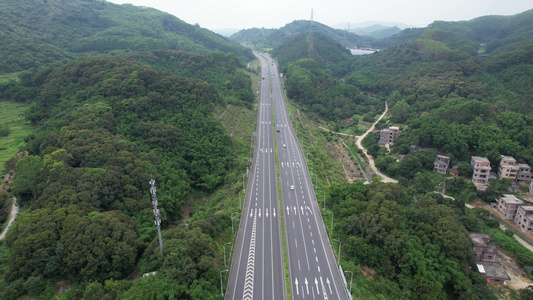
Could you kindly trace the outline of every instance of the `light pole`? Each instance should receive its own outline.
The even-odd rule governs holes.
[[[350,288],[350,293],[351,295],[352,284],[353,276],[353,272],[351,271],[346,270],[345,272],[347,272],[351,273]]]
[[[225,267],[227,267],[226,258],[225,247],[227,244],[231,245],[231,242],[228,242],[224,244],[224,249],[223,247],[224,251],[224,263]]]
[[[243,172],[243,193],[245,193],[245,175]]]
[[[335,239],[333,240],[339,242],[339,246],[338,261],[338,265],[340,265],[340,261],[341,247],[342,243],[341,240],[337,239]]]
[[[332,214],[331,226],[330,231],[331,237],[333,237],[333,230],[332,232],[333,224],[333,217],[334,215],[332,211],[327,211],[327,212]]]
[[[324,199],[323,204],[324,202],[323,207],[324,205],[323,209],[325,210],[326,202],[326,196],[324,191],[323,193]]]
[[[224,270],[221,270],[220,273],[220,283],[221,293],[221,297],[224,297],[223,291],[222,280],[222,273],[224,272],[228,272],[228,269]]]
[[[241,197],[241,195],[242,191],[239,191],[239,207],[242,211]],[[243,184],[244,186],[244,183]]]

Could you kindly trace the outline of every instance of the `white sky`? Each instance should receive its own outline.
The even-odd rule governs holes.
[[[197,23],[202,27],[210,29],[223,29],[227,28],[244,29],[255,27],[278,28],[295,20],[311,19],[311,8],[314,12],[314,20],[333,27],[339,24],[353,24],[369,21],[398,22],[417,27],[424,27],[436,20],[454,21],[467,20],[486,15],[512,15],[533,8],[533,1],[529,0],[399,0],[368,0],[364,1],[346,0],[210,0],[106,0],[117,4],[130,3],[134,5],[152,7],[169,13],[188,23],[193,24]]]

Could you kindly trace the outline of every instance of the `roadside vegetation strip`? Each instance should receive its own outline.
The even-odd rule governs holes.
[[[279,214],[281,222],[281,233],[283,240],[283,249],[284,263],[286,283],[286,291],[287,299],[291,299],[290,286],[290,276],[288,266],[288,259],[287,252],[286,239],[284,227],[284,215],[282,197],[280,177],[279,161],[277,143],[277,138],[276,140],[277,134],[275,128],[276,123],[274,113],[274,107],[272,99],[271,100],[273,126],[272,128],[274,137],[275,160],[277,179],[279,204],[280,204]]]
[[[345,148],[345,149],[349,151],[349,155],[351,155],[352,159],[356,161],[359,167],[361,172],[367,181],[369,181],[371,180],[367,174],[366,170],[367,166],[361,161],[359,157],[356,153],[354,154],[350,146],[346,144],[342,138],[340,137],[337,138],[341,141],[341,142]]]

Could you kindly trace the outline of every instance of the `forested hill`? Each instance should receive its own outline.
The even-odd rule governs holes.
[[[345,46],[351,46],[363,44],[367,44],[370,39],[369,37],[361,37],[353,33],[343,30],[333,28],[315,21],[301,20],[297,20],[285,25],[285,26],[278,29],[262,29],[255,28],[242,30],[232,35],[230,38],[238,43],[252,45],[258,49],[270,49],[278,47],[288,40],[297,35],[303,33],[318,32],[323,34],[333,40]]]
[[[23,72],[19,80],[3,85],[0,94],[20,96],[19,100],[34,99],[27,116],[36,127],[36,134],[27,138],[29,155],[16,162],[17,177],[11,189],[25,213],[18,217],[13,228],[7,234],[2,251],[0,299],[14,299],[25,293],[40,294],[45,281],[49,283],[59,278],[85,283],[108,280],[120,285],[114,288],[125,291],[132,283],[114,281],[125,277],[144,259],[143,272],[158,270],[159,282],[156,286],[162,288],[163,283],[172,282],[172,288],[160,293],[170,293],[180,299],[195,299],[194,293],[217,294],[218,274],[214,264],[217,254],[215,241],[231,222],[211,213],[200,219],[189,220],[188,226],[164,230],[164,237],[167,247],[164,257],[159,254],[150,199],[146,192],[151,175],[156,180],[163,228],[181,218],[187,200],[194,193],[211,192],[226,181],[228,173],[235,165],[236,156],[229,135],[213,114],[213,107],[225,101],[214,87],[202,80],[180,77],[157,71],[122,58],[106,56],[96,56],[81,59],[61,67],[43,68],[36,72]],[[32,282],[33,289],[22,288],[23,282]],[[128,299],[138,299],[134,291]],[[74,293],[76,300],[83,296]],[[52,288],[45,293],[54,293]],[[49,294],[43,298],[54,298]]]
[[[331,65],[346,61],[351,58],[351,54],[348,50],[321,33],[315,32],[310,33],[303,33],[295,36],[287,41],[282,45],[274,50],[273,54],[277,59],[281,65],[294,61],[300,58],[311,58],[317,61],[321,65]]]
[[[90,55],[101,54],[121,55],[126,52],[158,49],[167,50],[180,50],[204,53],[211,51],[231,52],[243,62],[253,58],[251,51],[226,38],[198,26],[190,25],[171,15],[151,8],[128,5],[117,5],[109,2],[93,0],[22,0],[18,1],[0,0],[0,8],[2,13],[0,17],[0,43],[2,47],[0,54],[0,73],[14,72],[40,66],[43,64]]]
[[[436,21],[430,24],[427,28],[437,29],[449,32],[459,37],[467,39],[485,45],[484,49],[489,53],[495,51],[497,48],[526,40],[530,38],[533,31],[533,9],[511,16],[502,16],[496,15],[479,17],[468,21]],[[376,40],[372,42],[373,46],[382,49],[413,41],[420,37],[426,28],[408,28],[396,34],[386,38]]]
[[[480,52],[480,44],[463,35],[434,28],[427,28],[413,41],[392,47],[365,57],[349,57],[336,64],[316,66],[322,62],[315,57],[310,57],[316,62],[311,62],[307,53],[299,51],[308,45],[307,40],[300,40],[301,48],[285,45],[276,50],[279,58],[291,58],[292,62],[282,64],[288,96],[299,102],[306,108],[333,122],[363,114],[364,120],[371,121],[378,111],[384,109],[375,104],[377,99],[382,103],[387,100],[390,107],[391,121],[399,125],[407,125],[409,129],[402,133],[402,138],[395,142],[395,147],[414,145],[434,148],[460,160],[466,160],[472,155],[487,156],[491,162],[498,163],[501,155],[510,155],[523,162],[533,164],[533,99],[532,95],[533,87],[533,30],[525,31],[532,18],[517,26],[508,26],[507,36],[516,38],[517,42],[500,47],[489,53]],[[343,72],[338,72],[338,65],[344,66]],[[523,14],[513,17],[520,19]]]

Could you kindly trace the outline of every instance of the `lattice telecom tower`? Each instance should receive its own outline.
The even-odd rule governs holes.
[[[158,202],[156,194],[155,180],[151,178],[149,182],[151,186],[150,189],[150,193],[152,198],[153,206],[153,210],[155,218],[155,225],[157,226],[158,232],[159,241],[160,249],[161,254],[163,254],[163,246],[161,233],[160,224],[161,224],[160,213],[158,206]]]
[[[314,12],[312,8],[311,11],[311,21],[314,21]]]

